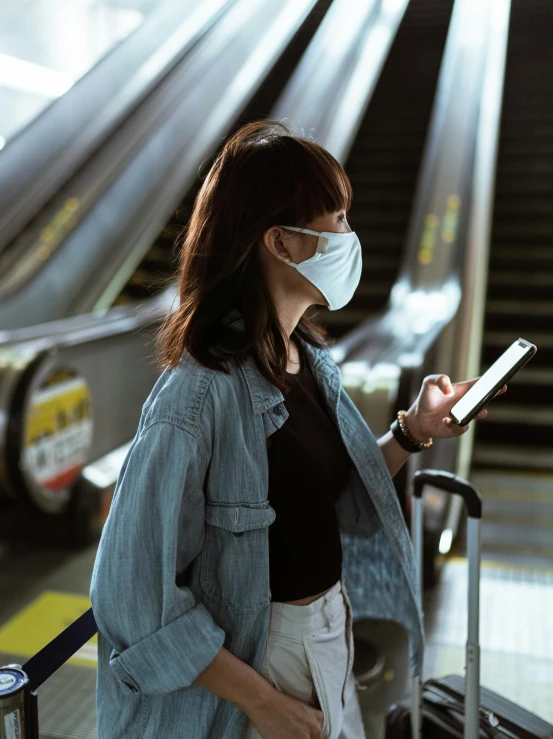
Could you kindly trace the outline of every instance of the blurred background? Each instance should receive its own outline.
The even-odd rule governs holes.
[[[413,473],[422,468],[444,469],[472,480],[484,497],[481,609],[482,683],[553,722],[553,178],[553,7],[549,0],[25,0],[17,3],[0,0],[0,663],[22,663],[89,607],[88,591],[96,547],[122,461],[135,432],[143,403],[158,375],[153,359],[153,337],[174,298],[175,237],[187,222],[200,183],[226,136],[244,123],[264,117],[282,119],[328,149],[345,166],[355,193],[349,220],[363,246],[363,277],[353,300],[340,311],[319,310],[320,320],[337,340],[332,349],[346,388],[376,437],[385,433],[398,410],[412,405],[425,375],[443,371],[455,382],[480,375],[519,336],[537,345],[537,356],[509,382],[509,391],[491,403],[488,416],[458,440],[436,440],[431,449],[413,456],[393,480],[407,521],[410,517]],[[424,609],[428,639],[423,677],[463,672],[466,631],[466,537],[461,503],[428,485],[425,495]],[[408,691],[405,633],[389,624],[355,623],[356,665],[367,736],[380,736],[385,708]],[[94,639],[39,689],[41,735],[47,739],[96,738]]]

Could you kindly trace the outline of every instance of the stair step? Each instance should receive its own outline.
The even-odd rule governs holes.
[[[374,280],[362,279],[359,284],[352,300],[363,300],[368,298],[389,296],[392,284],[393,276],[391,274],[391,280],[387,284],[382,282],[381,280]]]
[[[531,426],[537,426],[552,427],[550,437],[553,440],[553,408],[537,408],[533,406],[521,406],[506,402],[508,390],[504,397],[500,397],[491,402],[488,407],[489,417],[485,419],[487,427],[491,422],[504,424],[513,424]],[[521,429],[521,436],[527,433],[527,429]]]
[[[408,209],[400,208],[396,205],[385,208],[381,208],[367,209],[361,214],[352,217],[350,224],[353,228],[353,221],[367,229],[374,231],[380,229],[398,228],[404,230],[407,224],[409,215]]]
[[[488,408],[490,415],[487,420],[495,418],[495,408],[500,404],[508,403],[514,405],[527,406],[532,408],[537,407],[549,406],[553,409],[553,381],[543,384],[526,381],[521,381],[519,376],[520,372],[509,380],[507,384],[508,388],[506,393],[493,400]]]
[[[537,502],[529,500],[525,497],[524,492],[520,490],[520,498],[516,500],[510,500],[484,495],[484,520],[515,524],[519,522],[524,525],[533,525],[542,528],[549,528],[553,533],[553,494],[549,501]]]
[[[529,469],[553,471],[553,454],[551,450],[536,446],[527,446],[523,448],[517,445],[485,443],[479,440],[474,446],[472,457],[473,465],[478,465],[484,467],[496,466],[500,468],[523,470]]]
[[[542,223],[538,221],[525,220],[522,218],[517,222],[496,221],[493,226],[492,231],[494,241],[502,241],[507,244],[526,242],[540,244],[553,244],[553,224],[549,223]],[[553,167],[551,174],[553,177]]]
[[[503,282],[497,282],[489,282],[487,288],[487,300],[502,300],[511,298],[515,294],[519,300],[541,300],[546,301],[550,299],[553,287],[545,281],[543,285],[529,280],[527,285],[520,281],[513,283],[507,281]]]
[[[503,175],[498,168],[496,177],[495,194],[497,199],[508,197],[524,199],[528,199],[536,196],[553,195],[553,181],[550,175],[535,173],[528,175],[521,175],[515,178],[508,174]]]
[[[370,270],[378,269],[383,270],[393,270],[398,268],[400,262],[401,252],[396,255],[370,253],[371,251],[369,247],[368,253],[363,255],[363,269]]]
[[[471,479],[484,496],[506,496],[511,500],[519,500],[522,494],[530,500],[538,502],[551,500],[553,495],[553,473],[546,472],[526,471],[519,472],[511,471],[499,471],[495,469],[482,468],[471,472]]]
[[[348,331],[371,316],[372,311],[366,308],[352,308],[346,307],[337,311],[331,311],[326,308],[320,308],[318,312],[320,321],[323,325],[348,327]]]
[[[513,523],[509,523],[490,521],[486,519],[483,523],[482,528],[482,547],[486,548],[488,544],[501,546],[502,543],[508,542],[511,547],[515,546],[519,549],[528,553],[539,551],[550,550],[553,554],[553,529],[548,527],[538,528],[533,525],[520,525]]]
[[[503,315],[514,316],[518,315],[529,316],[533,316],[538,315],[548,317],[553,317],[553,301],[529,301],[507,300],[489,300],[486,304],[486,313],[494,315]]]
[[[511,344],[519,338],[524,338],[537,346],[538,350],[536,357],[539,353],[540,347],[545,348],[553,348],[553,332],[535,332],[532,334],[533,338],[519,337],[514,331],[485,331],[483,341],[485,347],[498,347],[505,350]],[[496,357],[499,356],[499,352]]]
[[[526,272],[541,268],[553,270],[553,250],[550,246],[536,247],[523,244],[510,246],[497,246],[492,243],[490,250],[490,262],[489,266],[490,272],[507,267],[510,269],[515,269],[521,272]]]
[[[485,311],[485,330],[500,330],[507,326],[511,331],[516,330],[523,334],[529,331],[545,331],[551,327],[553,316],[553,301],[515,300],[487,300]]]
[[[534,386],[553,386],[553,369],[532,368],[532,367],[525,366],[509,380],[509,384],[531,384]]]
[[[496,270],[490,271],[488,279],[488,284],[497,285],[530,286],[541,286],[545,285],[553,288],[553,269],[547,270],[520,272],[522,271],[508,270]]]
[[[510,222],[527,218],[533,219],[538,218],[547,222],[552,219],[551,203],[548,197],[527,199],[505,198],[497,203],[494,208],[493,216],[496,221]]]

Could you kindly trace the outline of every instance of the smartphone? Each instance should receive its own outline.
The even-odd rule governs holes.
[[[451,409],[449,414],[455,423],[464,426],[474,418],[488,403],[511,377],[527,363],[536,353],[537,347],[524,339],[520,338],[505,351],[455,404]]]

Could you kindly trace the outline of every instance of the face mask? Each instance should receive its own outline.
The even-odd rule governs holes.
[[[315,235],[319,237],[316,252],[312,257],[298,264],[291,262],[286,263],[298,271],[320,290],[326,300],[331,311],[337,310],[345,306],[351,299],[360,282],[362,270],[362,254],[360,242],[355,232],[342,233],[324,232],[318,232],[308,229],[285,226],[280,226],[289,230]]]

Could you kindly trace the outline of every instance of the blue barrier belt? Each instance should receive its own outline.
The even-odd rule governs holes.
[[[35,690],[84,645],[97,631],[97,625],[91,608],[90,608],[23,665],[22,668],[29,677],[31,690]]]

